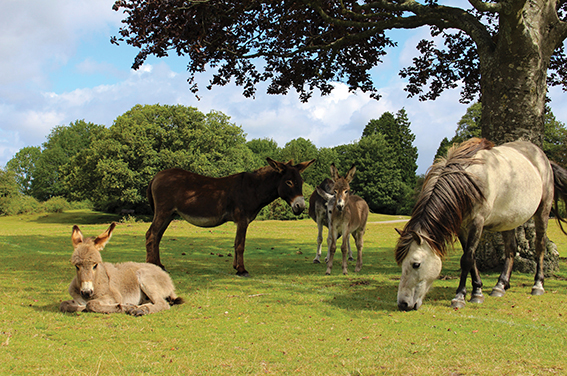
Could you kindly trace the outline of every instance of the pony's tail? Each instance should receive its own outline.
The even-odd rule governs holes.
[[[556,218],[563,233],[567,235],[567,231],[563,228],[562,223],[567,223],[567,220],[560,215],[559,207],[558,204],[560,199],[565,204],[567,204],[567,170],[566,170],[554,162],[550,161],[553,173],[554,181],[554,206],[552,207],[552,211]]]
[[[153,197],[152,190],[152,185],[154,180],[152,177],[152,179],[148,185],[147,189],[146,194],[151,210],[155,213],[155,210]]]

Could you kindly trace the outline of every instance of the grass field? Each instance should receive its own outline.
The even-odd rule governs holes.
[[[561,234],[554,222],[550,222],[549,237],[557,243],[562,257],[559,274],[546,280],[546,295],[539,297],[530,297],[533,275],[514,273],[511,288],[503,299],[487,297],[485,303],[454,310],[448,308],[458,285],[460,247],[444,263],[441,280],[436,281],[421,309],[413,312],[399,312],[395,304],[400,271],[391,254],[397,238],[394,228],[404,223],[390,223],[398,217],[371,215],[365,239],[364,264],[361,273],[354,273],[354,262],[349,265],[350,274],[344,277],[337,262],[330,277],[325,275],[325,264],[312,264],[315,251],[316,224],[308,220],[283,222],[272,221],[252,222],[248,234],[244,261],[251,278],[235,277],[231,257],[236,226],[229,224],[210,229],[197,228],[181,221],[171,223],[162,242],[162,259],[186,303],[163,312],[139,318],[120,314],[106,315],[87,313],[63,314],[58,311],[59,302],[69,299],[67,288],[75,273],[69,261],[72,250],[70,238],[72,224],[78,224],[86,236],[99,235],[115,217],[85,210],[45,216],[0,217],[0,374],[77,375],[179,375],[291,375],[550,375],[567,373],[567,262],[567,236]],[[144,240],[149,223],[120,223],[102,256],[106,262],[145,261]],[[483,278],[486,294],[496,282],[497,274],[485,274]]]

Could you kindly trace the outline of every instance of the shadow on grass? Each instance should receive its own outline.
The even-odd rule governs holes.
[[[44,224],[48,223],[51,224],[63,224],[74,225],[99,224],[110,223],[114,221],[121,221],[122,216],[115,214],[111,214],[99,212],[81,210],[79,211],[68,211],[61,213],[53,213],[42,215],[33,222]]]

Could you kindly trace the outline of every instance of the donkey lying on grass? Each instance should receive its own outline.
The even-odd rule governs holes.
[[[60,306],[61,312],[72,312],[83,311],[103,313],[111,313],[124,312],[135,316],[139,316],[164,310],[175,304],[182,304],[184,300],[175,294],[173,283],[169,275],[156,265],[151,264],[130,262],[119,264],[103,263],[100,253],[110,238],[116,224],[112,223],[108,229],[96,238],[84,238],[78,226],[73,226],[72,235],[72,242],[74,251],[70,261],[76,268],[77,274],[69,286],[69,292],[73,300],[63,301]]]

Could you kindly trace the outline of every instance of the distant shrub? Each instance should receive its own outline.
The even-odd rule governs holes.
[[[297,220],[302,219],[309,218],[308,211],[308,206],[309,198],[314,190],[315,189],[308,184],[304,184],[303,191],[306,207],[302,214],[298,216],[294,215],[292,210],[290,206],[285,201],[280,198],[277,199],[265,207],[261,210],[257,217],[258,220]]]
[[[0,213],[4,215],[13,215],[34,213],[40,211],[41,204],[34,198],[30,196],[22,195],[16,195],[8,197],[4,197],[0,199]]]
[[[61,197],[53,197],[48,200],[44,202],[41,204],[43,213],[44,212],[51,213],[61,213],[65,210],[69,209],[71,205],[69,204],[65,198]]]

